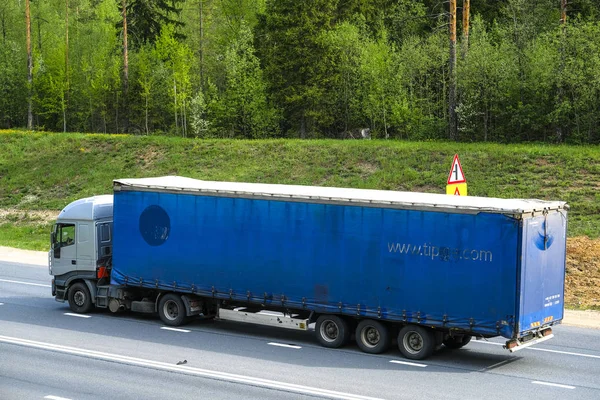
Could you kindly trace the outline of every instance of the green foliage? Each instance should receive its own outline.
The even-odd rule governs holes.
[[[128,34],[133,48],[149,43],[153,43],[160,37],[165,26],[176,27],[181,27],[184,25],[176,18],[181,11],[183,0],[125,0],[127,13],[127,22]],[[185,37],[178,32],[174,30],[170,33],[181,39]],[[122,7],[122,0],[116,0],[117,7]],[[117,25],[120,30],[124,27],[120,21]]]
[[[260,52],[263,62],[266,78],[270,85],[270,91],[276,103],[284,109],[284,130],[289,132],[294,136],[306,137],[310,134],[314,137],[322,125],[327,126],[330,122],[326,104],[323,100],[328,77],[321,61],[325,54],[320,39],[321,35],[333,25],[334,13],[337,1],[325,0],[318,0],[307,2],[300,2],[293,0],[268,0],[266,6],[264,21],[259,28]]]
[[[330,78],[328,82],[329,87],[324,96],[326,96],[326,102],[332,105],[330,112],[338,117],[339,122],[334,130],[341,133],[339,137],[345,137],[347,132],[353,129],[368,126],[368,120],[361,107],[361,65],[363,52],[362,45],[362,36],[359,28],[349,22],[345,22],[324,33],[320,39],[326,50],[324,59],[325,67]]]
[[[228,138],[260,138],[278,136],[310,138],[349,138],[357,129],[370,128],[374,138],[435,140],[446,136],[448,116],[448,67],[447,2],[428,0],[143,0],[126,0],[129,41],[129,80],[125,88],[121,0],[69,0],[31,1],[31,21],[34,58],[34,121],[36,130],[106,132]],[[569,0],[566,26],[561,26],[559,0],[471,0],[472,23],[469,46],[459,42],[458,79],[459,141],[600,143],[600,102],[598,72],[600,65],[600,2],[593,0]],[[0,127],[24,127],[27,119],[27,99],[24,2],[6,1],[0,5]],[[462,16],[459,8],[459,41]]]
[[[26,123],[23,118],[25,116],[19,111],[27,108],[27,101],[25,96],[28,91],[28,87],[25,72],[20,66],[26,64],[24,54],[14,41],[5,40],[0,46],[0,127],[10,128],[16,126],[22,126]]]
[[[277,135],[277,111],[267,103],[266,89],[258,59],[254,53],[252,31],[242,22],[239,26],[239,32],[226,49],[223,61],[224,83],[219,101],[215,105],[215,125],[230,138],[262,138]]]

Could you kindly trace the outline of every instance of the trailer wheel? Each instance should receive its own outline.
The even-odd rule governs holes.
[[[68,299],[69,305],[72,311],[76,313],[87,313],[92,309],[93,305],[91,297],[90,292],[86,284],[82,282],[77,282],[70,287],[68,291]]]
[[[471,340],[472,336],[468,335],[458,335],[453,337],[449,337],[443,341],[443,344],[450,349],[459,349],[467,345]]]
[[[424,359],[430,356],[434,351],[436,342],[434,332],[431,330],[415,325],[406,325],[400,331],[398,337],[398,346],[403,356],[409,359],[420,360]]]
[[[391,336],[388,327],[382,323],[374,320],[363,320],[357,325],[355,336],[358,347],[364,352],[374,354],[379,354],[385,352],[389,347],[391,343]]]
[[[320,315],[316,322],[315,330],[318,340],[322,346],[332,348],[338,348],[347,344],[350,338],[350,331],[348,323],[341,317],[333,315]]]
[[[185,305],[181,297],[173,293],[169,293],[161,297],[158,308],[159,317],[165,325],[174,326],[179,326],[187,322]]]

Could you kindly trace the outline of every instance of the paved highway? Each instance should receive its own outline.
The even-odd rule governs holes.
[[[45,266],[0,261],[0,399],[163,399],[167,398],[248,399],[289,399],[316,398],[349,399],[510,399],[534,396],[567,399],[600,399],[600,330],[560,326],[555,329],[555,338],[537,346],[512,354],[501,348],[502,340],[473,341],[464,349],[453,351],[442,349],[428,360],[412,363],[402,358],[396,348],[383,355],[370,355],[360,352],[356,346],[335,350],[320,347],[311,333],[289,331],[250,325],[213,321],[196,321],[180,329],[166,329],[156,317],[96,312],[84,316],[72,315],[67,304],[55,302],[50,293],[50,277]]]

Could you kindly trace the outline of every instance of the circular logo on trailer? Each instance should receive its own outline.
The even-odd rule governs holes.
[[[170,232],[170,219],[165,210],[161,207],[153,204],[145,209],[140,216],[139,225],[140,232],[145,241],[151,246],[160,246],[167,240]]]

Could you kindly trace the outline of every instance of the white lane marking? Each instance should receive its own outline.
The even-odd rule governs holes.
[[[268,345],[276,346],[281,347],[296,349],[300,349],[302,348],[301,346],[286,344],[279,343],[273,342],[269,342]]]
[[[51,288],[51,285],[34,283],[28,282],[18,281],[12,280],[0,279],[0,282],[12,283],[26,285],[42,287]]]
[[[470,343],[480,344],[484,344],[500,346],[504,346],[504,344],[503,343],[499,343],[482,340],[477,340],[475,341],[471,341]]]
[[[40,349],[104,360],[118,362],[126,364],[188,374],[208,378],[260,387],[297,393],[346,400],[382,400],[382,399],[324,389],[242,375],[197,368],[180,365],[179,366],[167,363],[96,351],[29,340],[5,336],[0,336],[0,342]]]
[[[0,303],[0,306],[4,305],[4,303]]]
[[[547,382],[539,381],[533,381],[530,383],[535,384],[550,386],[557,387],[567,389],[575,389],[576,387],[568,385],[559,384]]]
[[[511,358],[506,360],[505,360],[492,365],[488,367],[486,367],[480,370],[480,372],[482,372],[493,369],[494,368],[498,367],[506,363],[513,361],[513,359]]]
[[[417,367],[420,367],[423,368],[428,366],[425,364],[416,363],[403,361],[395,360],[390,360],[390,363],[400,364],[405,365]]]
[[[90,315],[86,315],[73,313],[64,313],[64,315],[69,316],[83,318],[91,318],[91,316]]]
[[[523,350],[530,350],[546,352],[561,354],[583,357],[591,358],[600,359],[600,356],[582,353],[571,352],[555,350],[540,348],[533,347],[530,347]],[[488,344],[502,346],[503,346],[503,344],[494,342],[472,341],[469,343]]]
[[[52,395],[48,395],[44,397],[44,399],[55,400],[70,400],[72,399],[56,396]]]
[[[166,327],[161,327],[160,329],[172,331],[179,332],[188,333],[192,331],[190,330],[182,329],[178,328]]]
[[[600,356],[581,353],[570,352],[555,350],[539,348],[530,348],[530,350],[542,351],[546,352],[562,354],[577,356],[583,357],[600,359]]]

